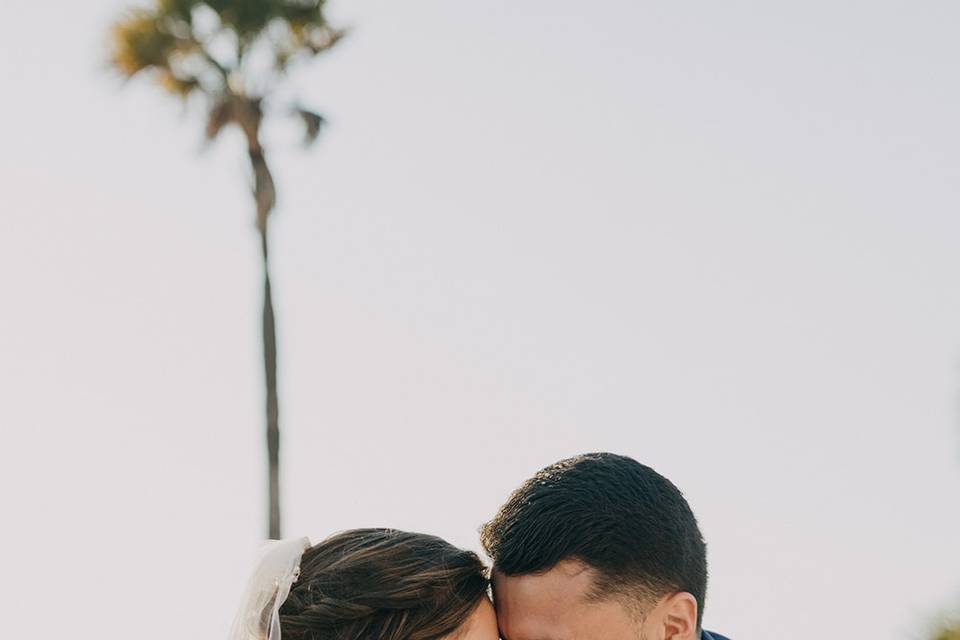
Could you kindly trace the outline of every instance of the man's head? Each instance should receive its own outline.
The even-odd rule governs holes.
[[[482,527],[482,544],[494,563],[493,584],[501,631],[505,640],[623,640],[641,638],[683,640],[698,638],[707,580],[705,544],[693,513],[679,490],[667,479],[629,457],[597,452],[567,459],[545,468],[515,491],[493,520]]]

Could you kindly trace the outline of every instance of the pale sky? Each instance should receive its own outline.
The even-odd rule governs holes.
[[[275,280],[280,337],[286,534],[320,539],[338,529],[375,525],[427,531],[477,549],[477,529],[520,482],[545,464],[581,451],[610,450],[630,455],[665,473],[685,491],[708,539],[711,571],[705,625],[738,639],[921,638],[933,617],[960,604],[960,43],[956,2],[732,2],[331,0],[331,16],[354,29],[347,40],[297,79],[301,92],[331,123],[316,149],[305,154],[282,126],[269,135],[281,198],[274,225]],[[0,585],[5,637],[224,638],[265,520],[258,254],[242,149],[234,136],[203,152],[200,116],[139,81],[125,88],[105,71],[105,29],[127,0],[5,0],[0,32],[2,231],[0,235],[0,425],[0,500],[4,510]]]

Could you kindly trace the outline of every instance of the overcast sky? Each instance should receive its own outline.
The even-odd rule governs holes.
[[[525,477],[559,457],[600,449],[629,454],[666,474],[686,492],[709,542],[711,573],[705,624],[737,639],[920,638],[935,615],[960,601],[960,73],[959,5],[953,2],[731,2],[331,0],[331,17],[353,29],[349,38],[296,80],[305,101],[329,115],[330,125],[315,150],[305,154],[283,126],[268,134],[280,191],[273,241],[280,347],[286,533],[319,539],[336,530],[374,524],[428,531],[476,549],[478,527]],[[241,142],[233,135],[202,151],[200,116],[139,81],[125,88],[105,71],[106,25],[128,2],[5,0],[0,28],[0,187],[0,390],[0,496],[5,516],[0,556],[6,637],[223,638],[265,521],[258,251]]]

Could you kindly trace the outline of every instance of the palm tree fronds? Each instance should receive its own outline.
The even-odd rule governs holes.
[[[320,25],[312,25],[305,30],[305,37],[303,43],[313,54],[318,54],[331,48],[337,44],[346,34],[346,30],[333,28],[326,24]]]
[[[200,83],[198,78],[194,76],[181,76],[177,74],[169,69],[162,69],[159,74],[159,81],[161,86],[168,91],[174,94],[185,98],[196,89],[200,88]]]
[[[188,21],[167,13],[137,10],[113,25],[113,48],[110,61],[115,68],[128,78],[150,69],[158,71],[158,79],[161,86],[177,96],[185,96],[200,87],[200,78],[207,64],[202,45],[195,39]],[[175,0],[183,3],[188,0]]]
[[[261,33],[274,18],[278,17],[277,6],[277,0],[206,0],[206,4],[218,14],[223,24],[232,27],[240,37],[248,40],[254,38]]]
[[[305,126],[305,144],[310,145],[316,141],[322,129],[326,123],[326,119],[321,115],[312,111],[302,108],[296,106],[295,111],[301,118]]]
[[[193,9],[203,2],[200,0],[158,0],[158,6],[162,14],[174,16],[188,23],[192,23]]]
[[[112,31],[113,43],[111,62],[116,68],[129,77],[151,67],[167,67],[169,53],[176,47],[177,38],[161,28],[157,14],[142,10],[133,12],[126,18],[115,23]]]

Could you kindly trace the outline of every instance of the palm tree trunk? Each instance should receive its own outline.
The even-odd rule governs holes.
[[[257,208],[257,227],[260,235],[264,274],[264,293],[262,323],[266,395],[266,428],[268,463],[268,535],[270,539],[281,539],[279,471],[279,450],[280,446],[278,392],[277,387],[277,358],[276,329],[269,272],[267,221],[275,203],[275,186],[257,137],[257,126],[253,126],[248,137],[250,158],[254,180],[254,196]]]
[[[277,354],[275,321],[269,272],[267,233],[265,227],[260,233],[261,239],[264,274],[264,295],[262,320],[266,390],[266,429],[268,460],[269,494],[269,539],[280,539],[281,535],[279,477],[279,416],[277,382]]]

